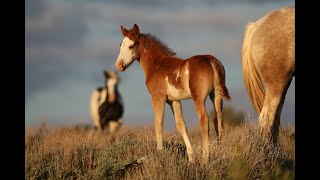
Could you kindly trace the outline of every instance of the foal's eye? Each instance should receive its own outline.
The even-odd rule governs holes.
[[[130,48],[128,49],[132,49],[134,46],[134,45],[132,45],[128,47]]]

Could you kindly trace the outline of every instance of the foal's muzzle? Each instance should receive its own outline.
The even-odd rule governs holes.
[[[126,67],[124,64],[123,66],[123,62],[119,62],[119,63],[116,62],[115,66],[117,70],[122,72],[125,71]]]

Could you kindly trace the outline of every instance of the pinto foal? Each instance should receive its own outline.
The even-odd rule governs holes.
[[[194,162],[193,149],[187,134],[181,106],[181,100],[192,98],[194,102],[196,111],[199,118],[203,136],[203,159],[206,164],[209,158],[208,149],[209,151],[208,140],[209,130],[208,115],[205,106],[205,101],[208,95],[215,106],[216,116],[214,120],[216,132],[220,140],[223,129],[222,111],[223,105],[223,98],[228,100],[231,99],[225,84],[225,71],[221,62],[211,55],[196,55],[185,60],[175,57],[175,53],[157,38],[153,35],[140,33],[138,25],[134,24],[133,28],[128,30],[121,26],[121,28],[124,38],[120,46],[120,52],[117,60],[115,64],[116,68],[120,71],[125,71],[135,59],[139,61],[146,77],[146,85],[148,90],[152,97],[152,102],[155,118],[155,128],[157,144],[157,149],[162,150],[163,146],[163,129],[164,111],[165,103],[169,104],[174,114],[177,129],[182,136],[186,145],[189,161]]]
[[[105,87],[99,87],[94,90],[93,91],[91,96],[90,107],[91,116],[94,124],[94,128],[102,132],[106,129],[108,130],[108,134],[113,135],[116,131],[122,124],[123,106],[122,99],[118,91],[117,86],[119,82],[119,79],[116,72],[112,71],[104,71],[105,81]]]

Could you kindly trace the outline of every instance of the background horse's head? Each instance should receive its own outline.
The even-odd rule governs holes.
[[[120,52],[119,54],[115,65],[118,70],[121,71],[125,71],[127,67],[129,67],[132,63],[134,60],[138,60],[140,56],[139,45],[139,39],[140,35],[139,28],[135,23],[131,30],[129,30],[125,29],[122,25],[121,28],[122,32],[124,36],[124,38],[121,43],[120,46]]]
[[[113,71],[104,71],[105,79],[105,85],[107,89],[108,93],[108,99],[109,103],[113,103],[115,100],[116,96],[116,92],[115,92],[117,88],[117,86],[119,82],[119,78],[117,74],[117,72]]]
[[[105,86],[110,90],[114,90],[115,88],[118,84],[120,80],[118,76],[116,71],[104,71],[105,81]]]

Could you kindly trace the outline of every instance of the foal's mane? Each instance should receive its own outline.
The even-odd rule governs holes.
[[[154,45],[155,45],[167,54],[168,56],[172,56],[176,55],[176,53],[164,43],[159,39],[155,36],[149,33],[141,33],[140,35],[148,40]]]

